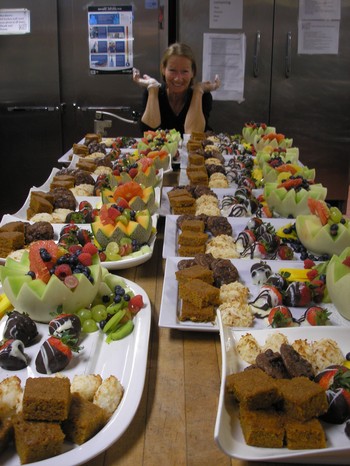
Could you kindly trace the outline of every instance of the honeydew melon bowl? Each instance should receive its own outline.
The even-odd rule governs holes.
[[[303,188],[298,191],[294,189],[287,190],[283,187],[278,188],[278,183],[266,183],[264,189],[264,197],[270,210],[275,214],[277,214],[281,217],[291,217],[295,218],[299,215],[307,215],[311,213],[308,204],[308,198],[313,198],[319,200],[325,200],[327,193],[327,188],[320,184],[311,184],[308,191]]]
[[[286,152],[281,152],[279,155],[284,163],[288,163],[297,164],[299,160],[299,149],[296,147],[286,148]],[[269,146],[265,146],[262,150],[258,151],[255,158],[257,164],[261,167],[266,163],[270,161],[271,157],[271,153],[275,150]]]
[[[350,223],[345,224],[338,223],[337,235],[331,236],[330,229],[331,225],[329,224],[322,225],[321,221],[317,215],[299,215],[296,219],[296,229],[299,240],[309,252],[320,255],[326,254],[333,255],[340,255],[345,248],[350,247]]]
[[[268,126],[264,127],[260,126],[256,127],[250,126],[244,126],[242,130],[242,135],[243,137],[246,142],[252,144],[254,141],[255,136],[261,136],[265,134],[271,133],[275,133],[277,128]]]
[[[253,139],[253,145],[256,151],[260,151],[264,149],[265,146],[270,146],[274,149],[281,148],[286,149],[292,147],[293,143],[293,139],[291,138],[285,138],[282,140],[278,142],[277,139],[264,139],[260,135],[256,135]]]
[[[350,320],[350,267],[344,264],[343,261],[350,256],[350,247],[346,247],[339,255],[333,255],[327,266],[326,275],[326,280],[328,293],[331,300],[341,315],[348,320]]]
[[[29,253],[25,250],[20,261],[16,261],[11,258],[7,258],[5,264],[0,267],[0,279],[2,283],[3,291],[16,310],[22,313],[27,313],[33,320],[43,323],[48,323],[52,318],[53,313],[57,312],[59,306],[64,313],[71,313],[88,306],[92,303],[99,289],[102,275],[102,268],[98,257],[93,255],[93,264],[89,267],[93,280],[92,284],[85,275],[81,273],[75,275],[78,280],[78,285],[73,289],[68,288],[55,274],[51,276],[47,285],[41,279],[33,279],[27,274],[29,270]]]
[[[286,179],[292,174],[286,171],[284,175],[268,164],[263,164],[262,168],[263,178],[265,183],[274,182],[278,181],[278,179],[285,177]],[[316,170],[303,166],[296,166],[296,170],[295,175],[300,176],[308,180],[314,180],[316,175]]]

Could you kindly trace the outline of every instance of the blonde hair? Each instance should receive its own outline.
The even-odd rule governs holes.
[[[187,58],[191,61],[191,65],[193,74],[193,79],[196,75],[197,71],[197,67],[195,58],[192,49],[186,44],[177,42],[170,45],[165,51],[161,60],[160,66],[160,70],[163,80],[165,80],[165,77],[163,71],[166,67],[169,59],[174,56],[179,56]]]

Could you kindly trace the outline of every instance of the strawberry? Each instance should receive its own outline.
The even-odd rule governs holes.
[[[0,347],[0,367],[5,370],[19,370],[24,368],[28,366],[28,356],[24,352],[24,345],[22,341],[17,339],[7,339]]]
[[[136,295],[131,298],[130,299],[128,303],[128,309],[132,312],[130,313],[135,314],[140,311],[142,307],[143,309],[144,304],[142,295],[138,294],[139,295]]]
[[[295,281],[290,283],[285,293],[284,299],[284,303],[288,306],[298,307],[302,307],[310,305],[312,298],[312,293],[310,288],[307,283]]]
[[[135,177],[138,173],[138,169],[136,168],[130,168],[129,172],[129,176],[132,178],[136,178]]]
[[[278,248],[277,252],[278,256],[281,260],[292,260],[294,257],[294,253],[291,247],[286,244],[281,244]]]
[[[329,317],[331,314],[328,310],[319,306],[311,306],[306,310],[305,314],[305,318],[310,325],[315,326],[320,326],[327,325],[328,321],[329,321]]]
[[[334,378],[338,371],[344,372],[348,370],[346,367],[339,365],[330,365],[316,375],[315,379],[314,379],[316,383],[317,383],[326,390],[330,388],[334,382]]]
[[[288,307],[281,305],[280,305],[273,307],[270,311],[268,317],[268,321],[272,328],[290,327],[291,326],[293,322],[293,318],[291,313]]]
[[[76,314],[72,314],[62,313],[64,314],[59,314],[52,319],[48,324],[49,328],[49,334],[54,336],[59,337],[64,334],[69,335],[70,338],[78,338],[81,332],[81,322],[79,318]]]
[[[86,208],[90,209],[90,210],[92,209],[92,205],[86,200],[84,200],[79,203],[79,207],[78,208],[80,211]]]
[[[79,230],[77,233],[77,238],[80,244],[84,246],[87,242],[88,243],[92,241],[92,233],[89,231],[85,229],[79,229]]]
[[[51,336],[43,343],[36,357],[35,362],[36,370],[42,374],[50,374],[58,372],[65,368],[69,363],[73,356],[72,352],[79,352],[80,350],[75,339],[71,339],[68,335],[62,334],[61,338]]]
[[[318,271],[316,269],[312,269],[307,272],[307,276],[310,281],[314,280],[318,275]]]

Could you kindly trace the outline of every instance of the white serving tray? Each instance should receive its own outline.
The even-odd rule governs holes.
[[[31,463],[32,466],[76,466],[86,462],[108,448],[120,438],[127,428],[135,415],[143,393],[146,371],[151,318],[151,305],[148,297],[144,290],[136,284],[126,279],[123,279],[135,294],[142,294],[145,306],[134,318],[135,327],[132,333],[124,339],[107,344],[104,340],[104,334],[100,331],[85,336],[82,342],[83,349],[61,373],[72,380],[75,374],[100,374],[103,379],[113,375],[117,377],[124,388],[124,394],[120,404],[105,427],[91,439],[80,446],[69,443],[64,445],[64,452],[60,455],[39,462]],[[25,349],[31,360],[30,366],[17,372],[7,371],[0,368],[0,381],[10,376],[16,375],[21,379],[23,387],[27,377],[38,377],[44,376],[35,371],[35,357],[42,343],[48,336],[47,324],[37,324],[41,340],[34,345]],[[20,466],[19,458],[12,447],[1,454],[1,466]],[[4,332],[5,318],[0,322],[0,337]]]
[[[240,359],[235,348],[239,338],[248,332],[230,328],[223,325],[219,314],[218,321],[220,331],[222,362],[221,384],[218,407],[214,433],[215,440],[220,449],[227,455],[243,461],[256,461],[271,462],[319,464],[349,464],[350,446],[349,438],[345,434],[343,425],[335,425],[324,423],[327,439],[327,448],[323,449],[297,450],[290,450],[286,448],[260,448],[247,445],[244,440],[237,414],[232,398],[228,395],[225,388],[227,375],[242,370],[247,364]],[[297,339],[306,339],[310,341],[314,341],[324,338],[332,338],[337,342],[345,356],[349,351],[349,328],[338,327],[306,327],[283,329],[269,329],[254,331],[249,331],[260,344],[264,344],[267,336],[273,332],[279,332],[286,335],[290,344]]]
[[[166,260],[162,297],[159,318],[159,326],[162,327],[187,331],[214,332],[220,331],[217,320],[213,323],[197,323],[189,321],[180,322],[179,317],[180,304],[178,296],[178,283],[175,276],[180,261],[189,258],[169,257]],[[239,273],[239,281],[249,288],[250,292],[250,301],[258,296],[261,286],[257,285],[253,285],[250,273],[251,266],[260,260],[240,259],[234,259],[230,261],[235,265]],[[332,303],[328,304],[321,304],[331,312],[330,324],[327,328],[334,326],[341,326],[350,327],[350,321],[343,318]],[[303,268],[303,262],[299,261],[265,261],[271,268],[273,272],[277,272],[282,268]],[[267,319],[254,318],[253,326],[248,330],[266,330],[269,326]],[[306,312],[306,307],[289,307],[295,319],[299,319]],[[306,327],[309,329],[313,328],[307,322],[303,322],[298,328]]]
[[[179,230],[177,227],[176,223],[179,216],[177,215],[167,215],[165,220],[165,224],[163,248],[163,258],[172,257],[178,256],[178,238]],[[249,219],[248,217],[228,217],[227,220],[232,225],[233,233],[233,238],[236,239],[239,233],[243,231],[248,223]],[[296,219],[274,218],[272,219],[265,219],[262,221],[266,224],[270,224],[277,230],[282,227],[295,222]],[[295,255],[296,259],[299,259],[296,254]]]

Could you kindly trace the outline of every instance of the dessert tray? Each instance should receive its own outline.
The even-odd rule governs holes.
[[[164,238],[163,249],[163,258],[174,257],[178,256],[178,238],[179,230],[176,223],[179,216],[177,215],[167,215],[165,222]],[[232,225],[233,233],[233,238],[236,239],[239,233],[243,231],[245,228],[249,219],[248,217],[228,217],[227,220]],[[272,218],[270,219],[263,219],[264,224],[269,224],[277,230],[282,227],[295,223],[295,219],[285,219]]]
[[[74,466],[84,463],[105,450],[120,438],[131,422],[136,412],[143,392],[146,370],[151,317],[151,305],[148,297],[144,290],[135,283],[123,278],[127,285],[137,294],[142,294],[145,305],[134,318],[135,327],[132,333],[124,339],[107,344],[104,340],[104,334],[99,331],[87,335],[82,342],[83,349],[62,373],[71,380],[75,374],[100,374],[103,380],[111,375],[118,378],[124,389],[124,394],[120,404],[105,427],[91,439],[80,446],[69,444],[64,444],[65,450],[61,455],[39,462],[31,463],[33,466],[45,464],[45,466]],[[26,352],[31,360],[30,366],[19,371],[6,371],[0,368],[0,381],[10,376],[17,375],[21,380],[23,384],[28,377],[37,377],[42,375],[36,372],[34,360],[41,344],[48,336],[47,324],[37,324],[41,340],[33,346],[26,348]],[[19,466],[19,458],[12,448],[2,453],[1,462],[2,466]],[[0,337],[3,333],[5,318],[0,324]]]
[[[158,211],[161,216],[166,216],[171,214],[171,210],[167,193],[175,188],[167,186],[169,187],[162,187],[162,190],[160,202],[160,207]],[[227,195],[234,196],[235,192],[235,188],[215,188],[211,190],[217,195],[219,203],[223,198],[223,197]],[[253,189],[252,192],[253,196],[258,197],[262,193],[262,189]],[[183,184],[180,181],[179,186]],[[184,185],[188,185],[187,181]]]
[[[178,283],[174,274],[178,269],[178,262],[186,258],[172,257],[167,257],[165,271],[159,319],[159,326],[169,328],[187,331],[212,332],[219,332],[219,325],[217,319],[213,323],[185,321],[179,321],[180,305],[180,301],[178,297]],[[251,266],[259,261],[258,259],[254,260],[246,259],[232,259],[231,261],[235,266],[239,272],[240,282],[249,288],[250,292],[249,301],[254,299],[258,296],[261,285],[253,285],[250,273]],[[347,328],[347,332],[349,332],[350,321],[343,318],[332,303],[321,304],[331,312],[330,325],[326,328],[332,328],[332,326],[343,326]],[[282,268],[303,268],[303,262],[299,261],[284,261],[280,260],[276,261],[265,261],[271,268],[273,272],[277,272]],[[255,318],[253,326],[245,329],[250,331],[255,330],[265,330],[270,328],[266,318]],[[306,311],[306,307],[289,307],[295,319],[301,318]],[[312,327],[308,324],[302,321],[301,325],[296,327],[300,329],[305,328],[312,331]]]
[[[344,424],[339,425],[324,423],[327,440],[327,448],[323,449],[291,450],[284,448],[260,448],[247,445],[244,440],[237,414],[237,410],[231,396],[227,392],[225,388],[226,376],[232,373],[241,371],[247,364],[242,361],[238,355],[235,348],[239,338],[248,332],[227,327],[223,325],[219,314],[218,321],[220,331],[222,362],[221,385],[214,434],[215,441],[222,451],[229,456],[246,461],[252,461],[317,464],[349,464],[350,442],[344,431]],[[291,344],[295,339],[306,339],[310,341],[316,341],[322,338],[331,338],[337,342],[344,355],[349,352],[348,329],[343,327],[303,327],[299,328],[279,329],[268,329],[256,331],[249,331],[260,344],[264,344],[267,336],[273,332],[283,333]]]
[[[151,238],[148,244],[150,249],[145,253],[135,253],[131,256],[127,256],[117,261],[107,261],[101,262],[101,265],[109,270],[120,270],[129,268],[137,266],[142,264],[148,261],[152,257],[155,243],[156,239],[156,232]],[[22,216],[18,217],[14,215],[5,214],[2,219],[0,226],[13,221],[28,221]],[[65,224],[61,223],[53,223],[52,225],[54,232],[54,238],[57,242],[60,232]],[[155,231],[157,226],[158,215],[152,215],[152,224]],[[91,231],[91,224],[78,224],[77,227]],[[6,260],[6,258],[0,258],[0,264],[3,264]]]

